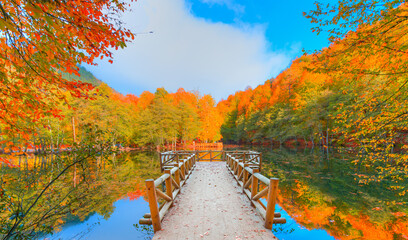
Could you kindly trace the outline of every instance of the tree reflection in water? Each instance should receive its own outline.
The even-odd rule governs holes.
[[[317,149],[309,149],[293,150],[281,148],[282,149],[263,150],[264,165],[262,172],[266,175],[280,178],[280,182],[278,198],[279,205],[300,225],[310,230],[315,229],[323,229],[336,239],[408,239],[407,196],[401,194],[401,189],[406,189],[408,182],[397,182],[390,179],[384,179],[380,181],[365,184],[359,183],[358,174],[375,175],[368,167],[360,171],[353,163],[354,156],[341,150],[334,151],[328,156]],[[286,232],[276,236],[291,239],[288,235],[293,234]]]
[[[66,153],[58,155],[53,154],[42,156],[33,155],[27,156],[9,157],[16,167],[8,167],[3,165],[0,172],[1,176],[0,229],[1,239],[25,239],[40,238],[59,231],[66,225],[74,224],[85,220],[96,213],[107,220],[115,210],[113,203],[122,198],[133,200],[143,195],[145,179],[158,177],[160,173],[157,153],[146,152],[140,153],[124,153],[120,155],[97,153],[90,149],[87,151]],[[81,234],[85,234],[94,226],[89,226],[89,230],[85,229]]]
[[[386,180],[364,184],[359,183],[358,174],[370,174],[369,167],[358,172],[356,166],[352,163],[353,155],[339,151],[333,152],[328,156],[315,149],[304,149],[296,151],[285,149],[263,149],[263,174],[280,178],[279,204],[288,215],[283,214],[288,220],[287,224],[274,226],[274,233],[281,239],[309,238],[320,239],[406,239],[408,235],[407,197],[399,195],[407,183],[394,183],[390,180]],[[137,221],[148,209],[147,203],[142,199],[145,179],[160,177],[158,154],[149,151],[116,155],[106,155],[88,159],[65,173],[52,186],[38,202],[31,212],[25,217],[18,234],[12,237],[22,239],[43,237],[69,239],[91,238],[96,235],[107,233],[116,234],[113,222],[118,225],[123,224],[125,220],[132,223],[122,227],[138,233],[139,238],[149,239],[153,236],[151,228],[138,225]],[[22,208],[26,208],[40,192],[62,168],[72,161],[70,154],[59,157],[55,155],[20,157],[13,158],[13,163],[20,168],[1,167],[1,175],[1,230],[3,235],[12,225]],[[107,223],[112,224],[108,230]],[[52,231],[55,235],[49,236]],[[139,209],[137,213],[132,211]]]

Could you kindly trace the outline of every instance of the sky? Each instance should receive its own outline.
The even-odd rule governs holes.
[[[314,26],[301,14],[314,8],[314,0],[289,1],[285,0],[258,0],[254,1],[234,0],[139,0],[131,4],[133,9],[123,15],[124,26],[136,33],[136,38],[125,49],[113,51],[114,63],[110,64],[106,60],[98,62],[98,66],[86,66],[96,77],[123,94],[132,94],[139,95],[144,91],[154,92],[158,87],[163,87],[170,92],[174,92],[181,87],[189,91],[198,91],[202,94],[210,94],[217,100],[226,99],[230,94],[248,87],[254,88],[268,79],[275,77],[288,66],[297,57],[302,56],[302,49],[309,51],[318,50],[329,45],[325,34],[318,36],[310,30]]]

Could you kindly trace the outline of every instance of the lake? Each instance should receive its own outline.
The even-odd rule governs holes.
[[[328,153],[318,148],[312,149],[263,148],[255,150],[263,152],[263,174],[270,177],[276,177],[280,179],[277,211],[281,212],[287,223],[282,225],[274,225],[274,233],[280,240],[306,239],[408,239],[407,199],[406,195],[400,196],[401,191],[393,191],[388,182],[361,183],[357,176],[361,173],[352,162],[353,154],[333,150]],[[36,219],[47,207],[55,205],[53,218],[48,229],[52,234],[41,233],[34,236],[41,239],[152,239],[153,233],[151,226],[138,225],[138,220],[150,211],[144,195],[144,179],[155,178],[161,175],[159,168],[159,155],[154,152],[130,152],[110,157],[108,161],[91,163],[95,168],[86,175],[81,173],[80,166],[76,166],[75,171],[70,171],[58,182],[53,190],[33,213],[31,218]],[[46,156],[41,159],[19,159],[19,165],[23,168],[2,168],[3,179],[19,180],[19,184],[6,190],[18,192],[27,189],[37,190],[49,181],[49,175],[58,168]],[[31,181],[33,186],[26,183]]]

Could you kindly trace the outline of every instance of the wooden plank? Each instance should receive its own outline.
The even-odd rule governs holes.
[[[273,220],[273,224],[285,224],[286,223],[286,219],[284,218],[274,218]]]
[[[253,169],[252,182],[251,192],[251,196],[250,199],[251,199],[255,196],[258,191],[258,178],[257,178],[253,175],[259,172],[259,170],[257,169]]]
[[[242,169],[243,169],[241,165],[238,165],[238,171],[237,174],[239,180],[240,178],[242,173]]]
[[[171,178],[172,182],[173,185],[178,189],[180,189],[180,186],[175,179]]]
[[[200,156],[201,155],[198,156],[200,160],[203,160],[205,156],[206,156],[210,153],[207,151],[200,151],[205,153],[204,154]]]
[[[173,163],[173,168],[171,168],[171,175],[175,174],[178,169],[178,167],[175,167]]]
[[[244,189],[247,189],[250,185],[252,182],[253,177],[251,174],[251,176],[247,181],[244,186]]]
[[[245,169],[248,173],[253,174],[253,169],[250,168],[251,165],[247,165],[249,166],[245,167]]]
[[[146,190],[148,197],[150,210],[153,228],[154,230],[154,232],[161,230],[161,223],[158,206],[156,194],[156,190],[155,183],[153,179],[149,179],[145,181],[146,185]]]
[[[269,188],[270,187],[268,187],[264,189],[258,193],[254,196],[253,196],[252,200],[256,201],[263,197],[264,196],[268,194]]]
[[[173,198],[174,200],[179,193],[180,193],[180,189],[178,189],[174,191],[173,194]]]
[[[218,157],[221,157],[223,153],[222,151],[218,152],[214,151],[215,155],[214,154],[214,159]]]
[[[163,199],[167,201],[172,201],[172,198],[165,193],[160,190],[156,188],[156,194]]]
[[[251,197],[251,193],[248,189],[244,189],[244,191],[243,191],[247,196],[250,200]]]
[[[168,211],[171,206],[172,206],[173,202],[174,201],[169,201],[171,202],[166,202],[161,209],[159,213],[160,221],[162,221],[165,215]]]
[[[143,219],[139,219],[139,224],[146,225],[152,225],[152,219],[150,218],[141,218]]]
[[[155,180],[154,179],[154,183],[155,187],[157,187],[161,185],[166,179],[170,177],[170,175],[168,174],[163,174],[162,176]]]
[[[266,206],[259,200],[257,200],[258,203],[263,206],[264,209],[266,209]]]
[[[269,186],[270,182],[270,180],[264,176],[259,173],[254,173],[253,175],[263,183],[268,186]]]
[[[248,162],[252,162],[254,160],[258,158],[258,156],[254,156],[256,157],[251,157],[248,161]]]
[[[260,214],[263,219],[265,219],[266,211],[260,203],[256,201],[252,201],[252,203],[256,208],[256,209]],[[274,215],[274,223],[275,223],[275,218],[281,218],[281,213],[279,212],[275,212]],[[283,221],[280,219],[276,221],[276,223],[279,223]],[[286,218],[285,221],[286,223]]]
[[[275,208],[277,193],[278,189],[278,185],[279,179],[275,178],[271,178],[273,179],[270,179],[270,184],[268,194],[267,204],[265,222],[265,227],[268,229],[272,229],[273,221],[273,216]]]
[[[172,200],[168,200],[166,201],[171,201],[173,200],[172,189],[172,178],[170,173],[171,171],[169,170],[165,170],[165,173],[168,174],[169,174],[169,176],[165,181],[166,191],[166,195]]]
[[[245,171],[243,167],[239,167],[239,170],[238,179],[241,179],[243,176],[243,174]]]
[[[184,168],[184,164],[181,164],[180,169],[179,170],[181,174],[180,174],[182,179],[185,180],[186,178]]]
[[[253,205],[254,205],[256,209],[260,214],[265,221],[266,215],[266,211],[263,207],[258,201],[253,201],[253,200],[251,201]]]
[[[174,163],[174,165],[178,167],[175,168],[177,168],[176,172],[174,174],[175,178],[175,182],[177,183],[179,187],[177,188],[180,188],[181,187],[180,182],[180,176],[179,163]]]

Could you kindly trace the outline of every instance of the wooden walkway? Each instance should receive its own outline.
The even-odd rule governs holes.
[[[231,173],[228,171],[225,162],[197,162],[194,170],[185,185],[181,190],[180,194],[174,201],[174,205],[166,215],[162,222],[162,229],[156,232],[153,239],[217,239],[276,239],[271,231],[264,228],[264,221],[251,205],[249,200],[242,192],[242,187],[238,185]]]
[[[150,213],[145,214],[139,223],[152,225],[155,233],[154,239],[199,239],[203,238],[214,239],[276,239],[271,232],[274,224],[283,224],[287,222],[278,212],[274,212],[278,189],[279,178],[267,178],[260,173],[262,165],[262,153],[248,150],[220,151],[208,151],[168,151],[160,154],[161,168],[164,174],[155,180],[150,178],[146,180],[146,191],[149,202]]]

